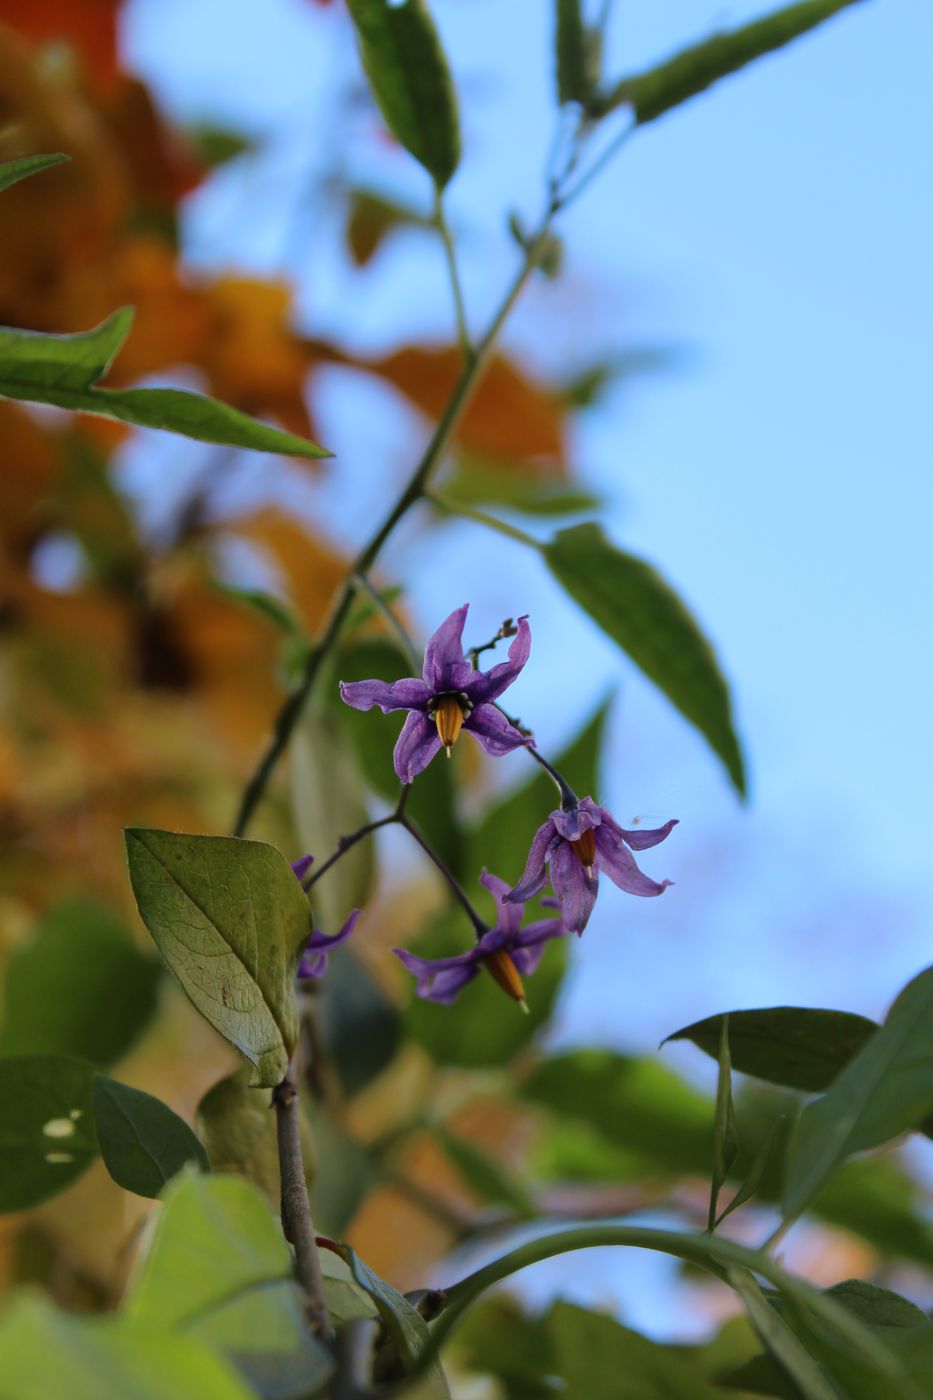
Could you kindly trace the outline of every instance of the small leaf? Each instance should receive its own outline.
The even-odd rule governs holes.
[[[362,61],[383,118],[393,135],[431,175],[440,189],[451,179],[460,159],[459,125],[455,98],[449,71],[431,16],[423,0],[404,0],[390,5],[386,0],[348,0],[348,9],[356,29]]]
[[[439,1126],[434,1129],[435,1136],[467,1186],[484,1201],[508,1206],[519,1218],[534,1218],[538,1213],[534,1203],[517,1178],[507,1171],[488,1153]]]
[[[157,959],[138,952],[124,926],[107,907],[85,900],[72,900],[53,908],[44,918],[32,939],[15,949],[8,961],[4,992],[4,1010],[0,1039],[0,1055],[43,1054],[71,1054],[105,1066],[120,1057],[146,1028],[156,1008],[157,988],[163,971]]]
[[[825,1376],[816,1362],[776,1311],[770,1306],[766,1297],[749,1270],[734,1267],[727,1270],[727,1281],[742,1299],[751,1320],[768,1351],[790,1377],[803,1400],[839,1400],[838,1393]]]
[[[351,190],[350,195],[347,230],[347,242],[354,264],[359,267],[365,266],[377,252],[388,235],[395,230],[406,227],[424,229],[432,227],[431,221],[416,211],[366,190]]]
[[[58,1193],[77,1179],[98,1154],[92,1105],[93,1065],[61,1056],[36,1056],[0,1059],[0,1212],[27,1209]]]
[[[330,455],[325,450],[299,436],[276,429],[210,397],[172,388],[109,389],[97,387],[97,382],[107,371],[130,329],[134,314],[133,307],[122,307],[92,331],[65,336],[0,327],[0,396],[54,405],[65,409],[93,413],[143,427],[159,428],[210,443],[312,458]]]
[[[780,1140],[786,1124],[786,1118],[782,1116],[774,1120],[770,1130],[764,1139],[752,1161],[742,1185],[728,1204],[720,1213],[715,1222],[717,1226],[733,1212],[755,1195],[760,1187],[776,1146]]]
[[[93,1085],[93,1104],[96,1130],[102,1156],[110,1176],[124,1189],[145,1197],[156,1198],[162,1189],[189,1161],[204,1171],[211,1171],[207,1155],[194,1133],[182,1119],[157,1098],[98,1074]]]
[[[555,38],[558,99],[561,104],[576,102],[585,105],[590,93],[591,85],[587,59],[587,36],[583,18],[581,0],[556,0],[556,34]]]
[[[744,764],[733,726],[729,694],[711,646],[682,602],[652,566],[610,544],[597,524],[589,523],[562,529],[542,550],[552,572],[565,589],[700,731],[723,762],[739,794],[745,794]]]
[[[333,1365],[326,1351],[308,1332],[293,1271],[292,1257],[269,1205],[249,1183],[235,1176],[205,1176],[189,1170],[167,1187],[150,1248],[125,1304],[125,1315],[134,1322],[189,1335],[232,1363],[261,1394],[299,1400],[324,1382]]]
[[[918,1128],[933,1109],[933,967],[928,968],[905,987],[896,1000],[883,1026],[875,1033],[836,1078],[827,1092],[805,1108],[789,1146],[783,1202],[784,1215],[793,1219],[803,1211],[836,1168],[847,1156],[879,1145],[910,1130]]]
[[[708,1218],[708,1230],[711,1234],[716,1225],[718,1197],[738,1154],[739,1147],[731,1085],[731,1064],[729,1046],[729,1016],[724,1016],[722,1023],[718,1053],[718,1073],[715,1105],[713,1163]]]
[[[688,49],[649,71],[623,79],[596,104],[598,114],[603,115],[625,103],[633,106],[638,124],[650,122],[751,62],[781,47],[834,16],[857,0],[803,0],[732,32],[721,34]]]
[[[518,463],[506,464],[472,454],[460,453],[454,473],[439,486],[445,503],[467,506],[493,504],[528,515],[549,517],[591,511],[600,504],[598,497],[576,485],[560,480],[530,478]]]
[[[243,605],[272,623],[289,637],[305,638],[305,633],[303,626],[291,609],[279,599],[268,593],[261,590],[243,588],[217,580],[212,580],[212,587],[221,594]]]
[[[255,1065],[257,1083],[273,1088],[283,1077],[296,1044],[298,1027],[294,982],[298,959],[311,931],[309,904],[283,855],[268,844],[229,837],[194,836],[139,828],[125,833],[131,881],[141,916],[174,975],[203,1017]]]
[[[34,155],[0,163],[0,192],[21,180],[70,160],[70,156],[64,153],[45,155]]]

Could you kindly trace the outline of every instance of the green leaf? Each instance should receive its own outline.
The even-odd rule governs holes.
[[[588,41],[583,19],[581,0],[556,0],[556,32],[555,39],[558,100],[562,104],[575,102],[585,104],[590,94],[592,85],[588,62]]]
[[[453,475],[444,480],[440,487],[444,503],[459,506],[493,504],[528,515],[546,517],[574,514],[592,510],[600,505],[599,498],[571,482],[536,480],[504,463],[489,458],[460,453]]]
[[[294,1278],[292,1258],[276,1219],[265,1200],[248,1182],[234,1176],[205,1176],[189,1169],[167,1187],[151,1245],[127,1300],[125,1315],[136,1323],[189,1335],[232,1363],[261,1394],[298,1400],[325,1380],[331,1368],[330,1356],[308,1331]]]
[[[356,29],[362,61],[383,118],[392,134],[428,171],[440,189],[451,179],[460,159],[460,138],[456,102],[448,68],[431,16],[423,0],[410,0],[390,5],[384,0],[348,0],[348,9]]]
[[[739,1189],[731,1200],[718,1216],[715,1222],[717,1226],[732,1213],[756,1194],[760,1188],[767,1168],[772,1160],[775,1148],[786,1127],[786,1118],[782,1116],[774,1120],[770,1130],[758,1149]]]
[[[432,227],[431,221],[415,210],[366,190],[354,189],[349,192],[347,240],[353,262],[359,267],[365,266],[376,253],[387,236],[395,230],[403,227],[424,229]]]
[[[746,793],[743,760],[733,726],[729,693],[710,645],[681,601],[652,566],[610,544],[597,524],[590,523],[562,529],[542,550],[553,575],[590,616],[660,688],[687,719],[697,727],[724,764],[739,794]]]
[[[27,1209],[60,1192],[79,1177],[98,1154],[92,1106],[93,1065],[61,1056],[38,1055],[0,1060],[0,1212]]]
[[[362,778],[352,747],[332,705],[323,710],[314,704],[306,710],[295,729],[291,747],[291,782],[293,815],[301,850],[313,853],[319,865],[337,849],[341,837],[351,834],[369,821]],[[335,935],[352,909],[366,906],[376,883],[375,841],[369,836],[356,844],[314,885],[311,897],[315,925]]]
[[[70,156],[64,153],[45,155],[33,155],[0,163],[0,192],[21,180],[70,160]]]
[[[649,71],[623,79],[596,104],[597,114],[603,115],[623,104],[630,104],[634,109],[637,123],[643,125],[702,92],[721,79],[759,58],[781,47],[834,16],[857,0],[803,0],[732,32],[717,35],[688,49]]]
[[[783,1205],[786,1217],[799,1216],[844,1158],[881,1144],[920,1125],[933,1109],[933,966],[914,979],[898,996],[885,1022],[835,1079],[828,1092],[805,1108],[789,1145]]]
[[[276,1124],[268,1090],[250,1085],[251,1066],[243,1063],[236,1071],[222,1079],[205,1094],[198,1105],[196,1118],[198,1134],[214,1172],[231,1173],[244,1177],[261,1190],[271,1203],[278,1204],[280,1197],[280,1186]],[[306,1156],[306,1168],[311,1158]]]
[[[254,1394],[225,1363],[191,1338],[161,1332],[128,1321],[122,1317],[80,1317],[60,1311],[46,1299],[25,1291],[9,1302],[0,1321],[0,1394],[4,1400],[136,1400],[253,1400]]]
[[[532,777],[486,812],[480,823],[471,829],[467,836],[467,857],[465,863],[467,870],[478,870],[484,866],[512,882],[517,882],[525,864],[534,831],[560,802],[553,782],[547,774],[535,766]],[[554,764],[580,796],[598,793],[601,749],[611,698],[607,698],[597,708],[571,743],[556,756]]]
[[[261,590],[243,588],[217,580],[212,580],[211,586],[219,593],[243,605],[272,623],[288,636],[304,638],[305,633],[303,626],[291,609],[279,599],[268,593]]]
[[[483,1201],[508,1206],[518,1217],[531,1219],[538,1215],[537,1208],[520,1181],[491,1156],[471,1143],[450,1133],[439,1125],[434,1127],[434,1135],[466,1185]]]
[[[123,923],[105,906],[86,900],[73,900],[57,906],[46,915],[31,940],[16,948],[9,959],[5,980],[3,1021],[0,1030],[0,1055],[42,1054],[71,1054],[105,1066],[122,1056],[148,1025],[154,1013],[162,968],[156,959],[139,953]]]
[[[318,997],[320,1032],[328,1063],[333,1066],[344,1092],[349,1095],[358,1093],[389,1065],[400,1045],[400,1021],[398,1010],[363,963],[349,949],[345,956],[332,960]]]
[[[211,1170],[208,1158],[198,1139],[184,1121],[157,1098],[101,1075],[96,1075],[93,1088],[93,1104],[96,1130],[101,1154],[110,1175],[121,1187],[138,1195],[153,1198],[190,1161],[205,1171]]]
[[[875,1328],[894,1329],[925,1327],[930,1326],[930,1318],[915,1304],[892,1291],[869,1282],[857,1279],[849,1279],[834,1285],[825,1292],[863,1322]]]
[[[738,1154],[739,1146],[731,1084],[731,1064],[729,1042],[729,1015],[723,1018],[718,1051],[718,1073],[715,1105],[713,1159],[708,1219],[708,1229],[711,1234],[716,1225],[719,1193],[726,1180]]]
[[[839,1400],[838,1394],[812,1357],[779,1315],[771,1306],[751,1273],[746,1269],[730,1268],[727,1272],[727,1279],[730,1285],[741,1297],[750,1318],[768,1351],[792,1379],[803,1400]]]
[[[224,164],[245,152],[251,152],[256,148],[251,139],[239,132],[205,123],[197,125],[188,132],[189,137],[193,140],[200,158],[208,166],[214,168]]]
[[[547,945],[541,965],[526,985],[527,1015],[484,972],[465,988],[456,1009],[413,996],[402,1020],[408,1034],[438,1063],[476,1069],[490,1066],[501,1067],[529,1045],[550,1018],[567,965],[566,940],[556,939]],[[461,953],[471,946],[475,937],[458,905],[449,909],[433,923],[427,933],[410,945],[417,955],[432,958]],[[480,913],[487,906],[479,902]]]
[[[138,426],[159,428],[202,441],[236,447],[312,458],[330,455],[323,449],[301,437],[276,429],[210,397],[172,388],[109,389],[97,387],[128,334],[134,315],[133,307],[123,307],[91,331],[66,336],[0,327],[0,396],[41,403],[117,419]]]
[[[283,1078],[298,1039],[295,975],[298,959],[312,929],[306,897],[283,855],[268,844],[231,837],[194,836],[155,830],[129,829],[125,834],[130,876],[140,914],[171,970],[203,1017],[256,1066],[255,1082],[271,1088]]]

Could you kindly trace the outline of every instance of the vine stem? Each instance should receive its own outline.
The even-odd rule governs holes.
[[[489,926],[478,914],[462,887],[445,862],[410,820],[403,814],[397,818],[400,823],[409,833],[434,864],[448,884],[452,892],[464,909],[472,924],[478,940],[488,931]]]
[[[458,271],[453,241],[443,205],[443,200],[441,188],[435,185],[434,222],[442,242],[454,301],[458,339],[465,361],[468,365],[473,357],[473,348],[471,342],[466,314],[462,285]]]
[[[323,633],[310,651],[299,683],[285,699],[274,722],[272,736],[244,790],[234,828],[234,835],[243,836],[278,762],[287,747],[325,659],[333,649],[358,587],[358,577],[368,573],[391,534],[413,505],[421,499],[487,367],[501,329],[537,263],[558,205],[554,196],[549,203],[535,236],[530,241],[520,266],[486,332],[463,369],[445,409],[422,456],[398,499],[353,562],[340,588]]]
[[[297,1277],[306,1294],[309,1317],[314,1328],[323,1341],[330,1343],[333,1337],[324,1291],[324,1282],[311,1214],[300,1141],[300,1108],[293,1064],[290,1064],[285,1076],[272,1091],[272,1102],[275,1107],[281,1189],[281,1209],[283,1229],[295,1252]]]

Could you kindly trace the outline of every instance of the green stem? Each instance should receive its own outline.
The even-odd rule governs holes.
[[[462,286],[458,271],[454,246],[450,229],[446,220],[441,189],[435,185],[434,222],[442,242],[454,301],[458,339],[466,364],[473,358],[473,350],[466,315]]]
[[[436,852],[414,824],[403,814],[398,819],[403,826],[434,864],[465,911],[471,922],[478,939],[488,932],[489,925],[480,917],[457,879],[440,855]]]
[[[524,258],[484,336],[464,368],[423,455],[398,499],[354,561],[335,600],[325,631],[310,652],[298,684],[286,698],[275,721],[271,738],[245,788],[234,828],[234,835],[243,836],[298,722],[322,666],[336,642],[357,588],[357,577],[368,573],[385,543],[411,507],[424,497],[431,479],[487,367],[500,331],[535,266],[555,211],[552,201],[535,237],[530,241]]]
[[[438,509],[446,514],[458,515],[471,520],[527,546],[537,549],[541,546],[532,536],[518,527],[510,524],[475,507],[464,505],[436,492],[426,493],[426,499]]]

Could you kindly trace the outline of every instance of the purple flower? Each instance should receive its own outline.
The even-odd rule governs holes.
[[[362,910],[356,909],[351,912],[340,931],[335,935],[329,936],[314,928],[300,958],[296,976],[300,979],[319,979],[326,973],[330,952],[352,934]],[[301,883],[313,864],[314,856],[307,854],[291,864],[291,869]]]
[[[677,823],[675,818],[659,828],[650,830],[626,830],[617,823],[606,809],[596,805],[591,797],[585,797],[568,810],[559,809],[551,813],[534,837],[524,872],[518,884],[504,899],[521,905],[543,889],[547,879],[545,867],[549,861],[552,885],[560,903],[567,929],[582,934],[594,906],[598,887],[598,872],[601,868],[617,886],[628,893],[643,896],[659,896],[672,882],[665,880],[658,884],[640,871],[630,851],[647,849],[663,841]]]
[[[473,669],[463,652],[462,634],[468,608],[466,604],[451,614],[432,636],[425,649],[422,678],[405,678],[392,683],[372,680],[339,684],[341,697],[349,706],[366,711],[377,705],[385,713],[400,710],[409,710],[394,751],[395,772],[406,785],[422,772],[442,746],[449,756],[462,728],[471,734],[487,753],[498,756],[533,742],[512,725],[493,703],[517,677],[527,661],[530,649],[530,630],[525,616],[518,619],[518,632],[509,649],[507,660],[484,672]]]
[[[527,1011],[522,976],[532,974],[540,963],[546,940],[566,934],[567,930],[560,916],[535,922],[521,930],[523,907],[514,901],[505,903],[509,888],[505,882],[484,869],[480,878],[494,897],[497,907],[497,925],[485,932],[474,947],[464,954],[438,959],[424,959],[398,947],[392,950],[417,980],[417,996],[447,1005],[454,1001],[463,987],[485,967],[500,987]],[[556,901],[544,901],[556,908]]]

